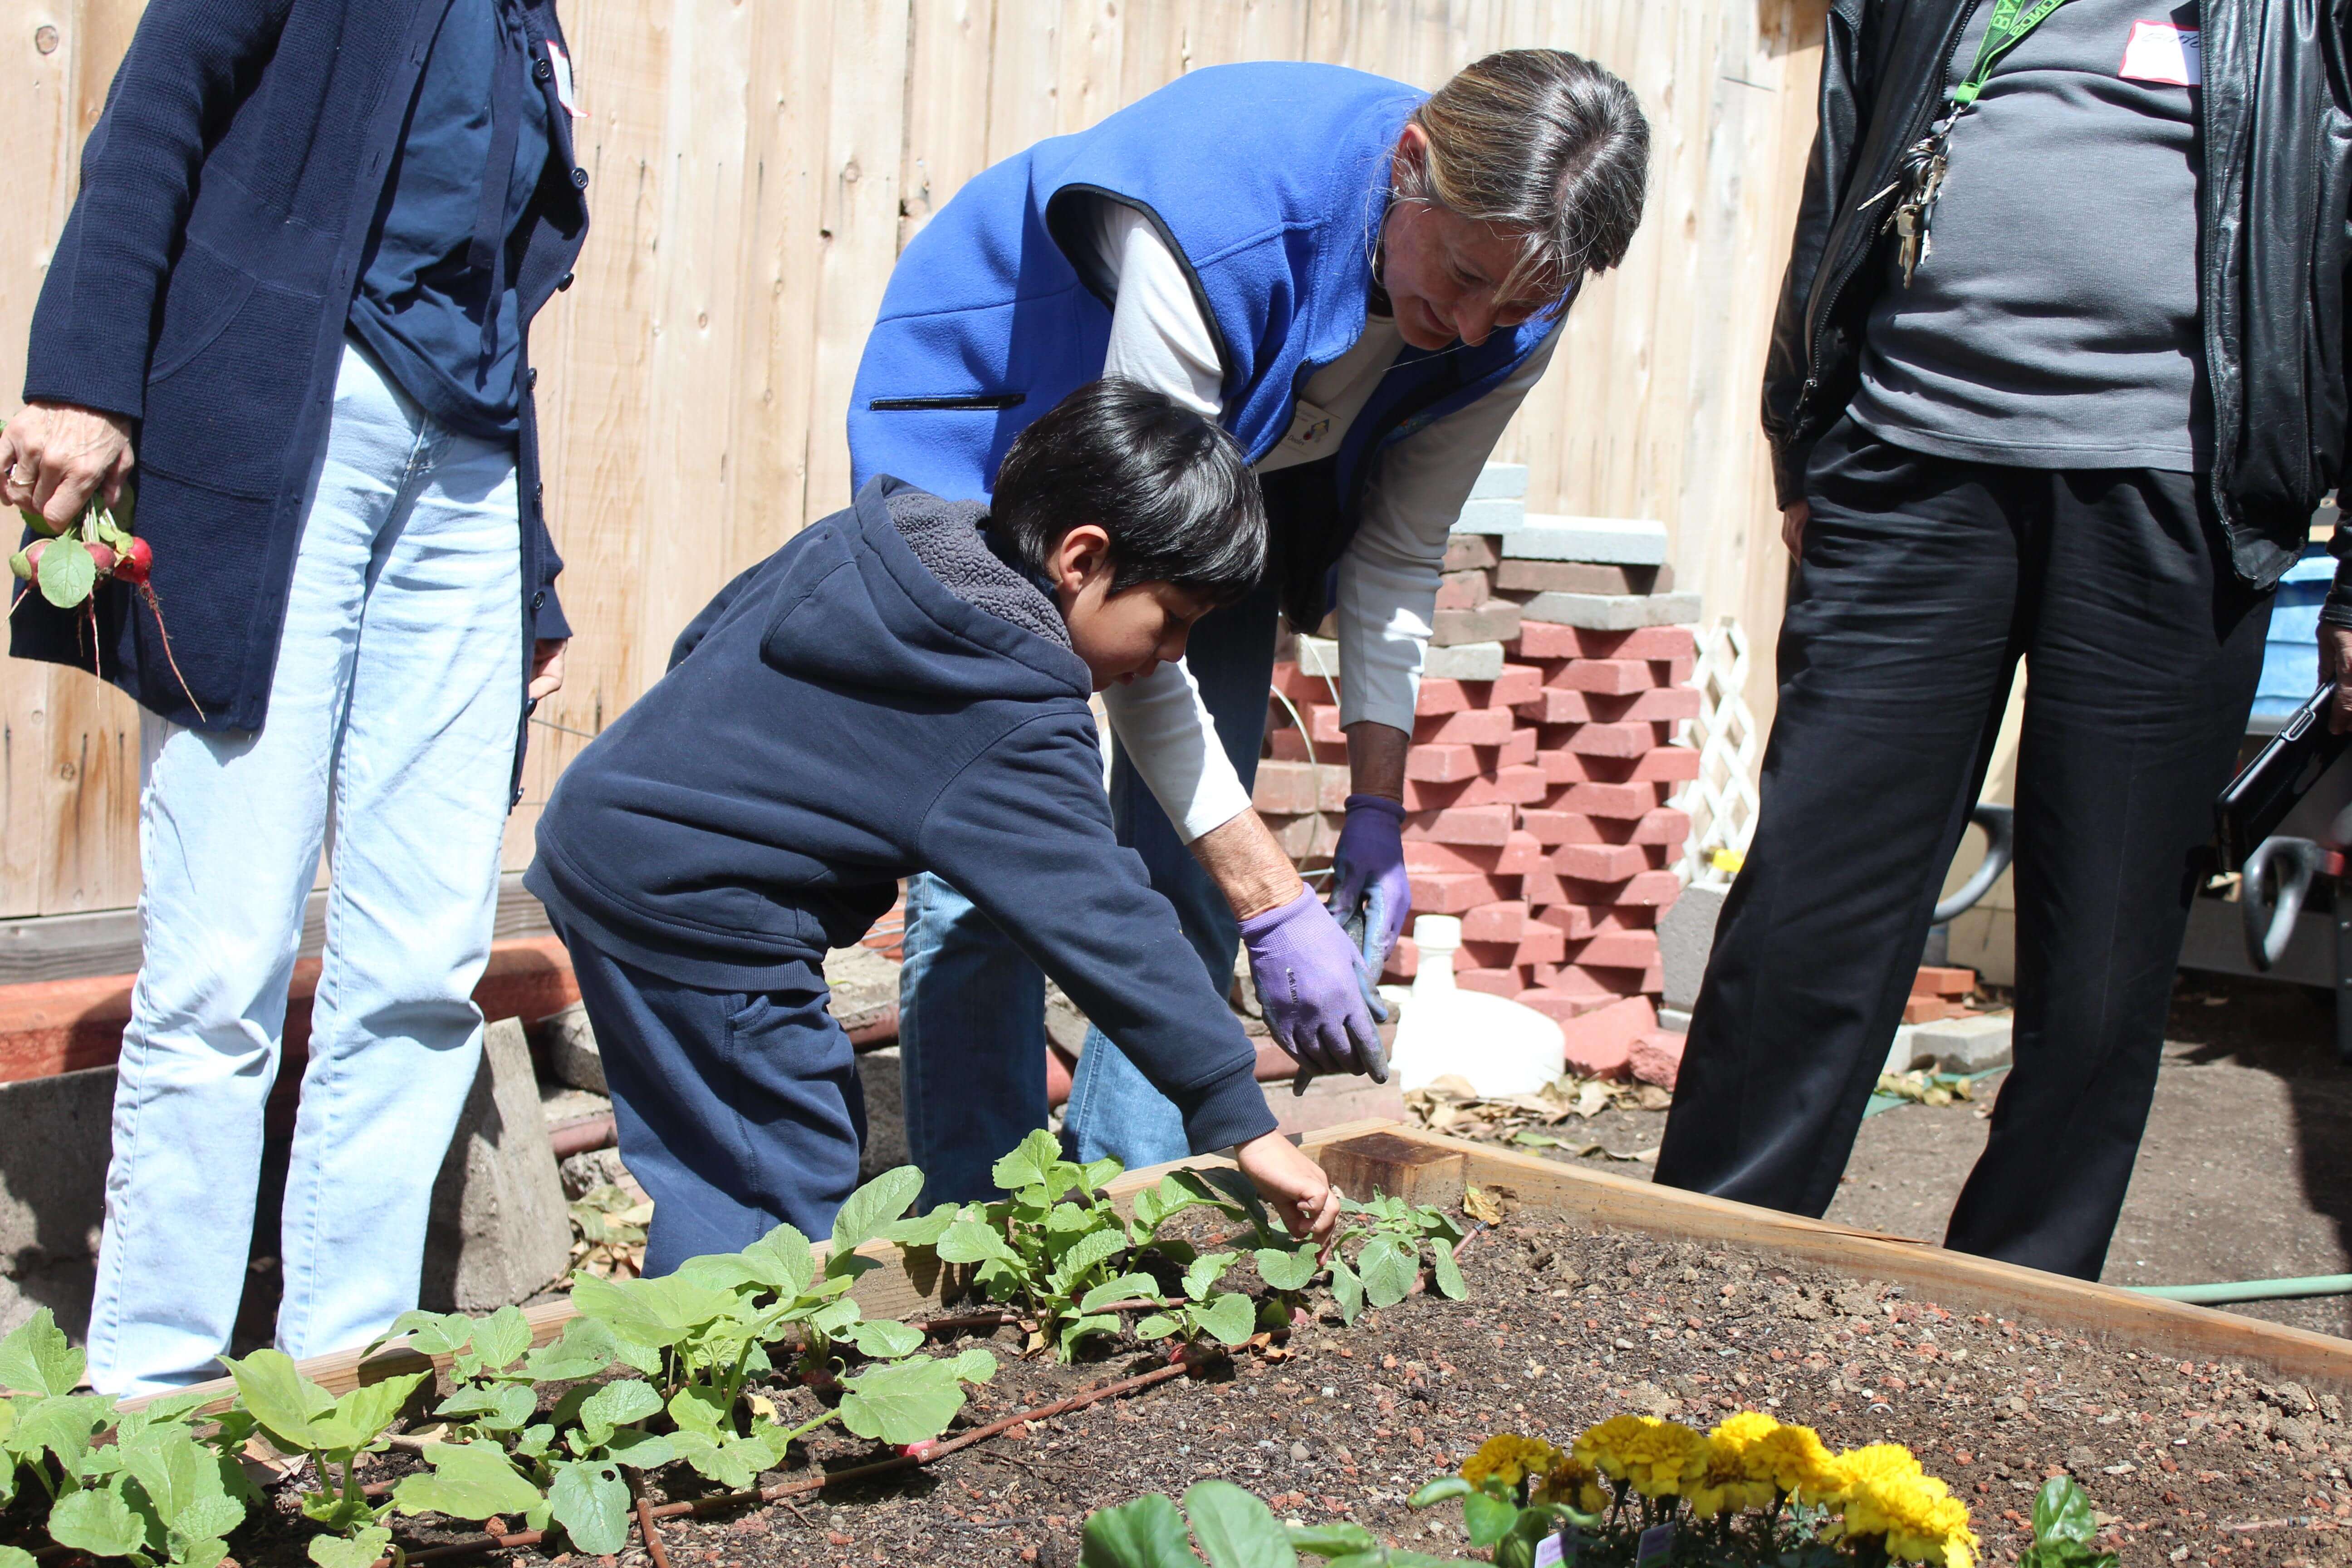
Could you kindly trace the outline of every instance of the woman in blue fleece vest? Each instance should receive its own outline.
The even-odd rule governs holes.
[[[1110,785],[1115,818],[1221,987],[1241,940],[1273,1035],[1317,1071],[1363,1071],[1374,1047],[1371,990],[1411,903],[1402,847],[1403,766],[1447,534],[1502,429],[1549,359],[1560,320],[1585,276],[1618,264],[1641,217],[1648,128],[1631,90],[1601,67],[1559,50],[1514,50],[1476,62],[1434,94],[1345,68],[1281,61],[1192,72],[1085,132],[1044,142],[971,179],[905,250],[862,358],[847,425],[856,479],[887,473],[944,496],[983,496],[1013,438],[1076,384],[1111,374],[1152,385],[1233,432],[1264,482],[1274,535],[1267,583],[1202,625],[1187,659],[1103,694],[1119,744]],[[940,1196],[983,1196],[991,1163],[1045,1116],[1043,985],[1035,967],[960,891],[928,875],[909,888],[901,1016],[909,1150]],[[1328,908],[1307,890],[1250,805],[1279,611],[1307,630],[1336,611],[1352,785]],[[1097,1029],[1088,1035],[1067,1116],[1079,1152],[1143,1164],[1182,1155],[1181,1119]],[[1362,919],[1360,945],[1339,923]]]

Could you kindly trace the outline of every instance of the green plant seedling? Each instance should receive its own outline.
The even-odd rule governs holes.
[[[404,1514],[437,1513],[455,1519],[479,1521],[494,1517],[521,1517],[532,1529],[544,1529],[550,1519],[550,1504],[538,1487],[518,1470],[513,1459],[495,1442],[428,1444],[422,1452],[432,1470],[404,1477],[394,1491],[393,1506]]]
[[[1457,1300],[1466,1295],[1466,1288],[1452,1249],[1464,1234],[1450,1218],[1435,1208],[1412,1205],[1377,1192],[1369,1202],[1342,1201],[1342,1212],[1354,1219],[1343,1225],[1331,1261],[1332,1289],[1344,1321],[1351,1325],[1366,1305],[1387,1307],[1402,1302],[1419,1281],[1424,1252],[1433,1283],[1440,1294]],[[1344,1250],[1349,1243],[1359,1244],[1352,1260],[1343,1260]]]
[[[1233,1483],[1209,1479],[1186,1490],[1181,1511],[1165,1494],[1148,1494],[1118,1507],[1098,1510],[1087,1521],[1082,1532],[1081,1568],[1197,1568],[1203,1556],[1212,1568],[1295,1568],[1300,1552],[1333,1559],[1332,1568],[1442,1568],[1451,1561],[1389,1549],[1360,1526],[1343,1524],[1305,1529],[1282,1525],[1261,1500]]]
[[[2097,1531],[2095,1510],[2082,1488],[2070,1478],[2061,1476],[2049,1479],[2037,1496],[2032,1511],[2033,1542],[2019,1559],[2018,1568],[2115,1568],[2120,1560],[2116,1553],[2099,1550],[2094,1543]]]
[[[294,1362],[278,1351],[264,1349],[241,1360],[221,1357],[236,1382],[239,1400],[259,1428],[281,1449],[310,1455],[324,1489],[302,1498],[304,1516],[343,1536],[380,1522],[390,1505],[372,1506],[362,1493],[356,1472],[357,1455],[383,1447],[384,1436],[396,1414],[427,1373],[408,1373],[357,1388],[339,1398],[301,1374]],[[339,1469],[340,1486],[331,1485]]]

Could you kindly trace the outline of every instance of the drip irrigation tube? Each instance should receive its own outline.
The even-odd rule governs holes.
[[[2126,1286],[2136,1293],[2193,1304],[2216,1305],[2263,1300],[2299,1299],[2352,1294],[2352,1275],[2335,1275],[2172,1286]]]

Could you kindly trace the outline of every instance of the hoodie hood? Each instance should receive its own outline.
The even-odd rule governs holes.
[[[1040,599],[1037,590],[990,553],[978,527],[980,510],[947,504],[889,476],[877,476],[859,490],[851,508],[810,526],[809,536],[769,600],[772,616],[760,647],[763,663],[782,673],[848,689],[873,689],[900,702],[918,696],[942,701],[1087,700],[1092,692],[1091,673],[1063,639],[1058,643],[954,592],[918,554],[893,508],[901,512],[931,553],[991,598],[1018,605],[1020,594]],[[971,558],[975,552],[996,570],[992,574]]]

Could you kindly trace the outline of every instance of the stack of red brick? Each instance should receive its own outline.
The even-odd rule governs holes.
[[[1517,1000],[1559,1020],[1568,1037],[1567,1067],[1584,1075],[1624,1076],[1635,1048],[1657,1029],[1654,1005],[1662,985],[1655,923],[1680,889],[1673,866],[1690,828],[1686,816],[1665,803],[1697,770],[1698,753],[1671,742],[1682,721],[1696,716],[1692,631],[1672,625],[1603,631],[1530,618],[1508,595],[1513,566],[1594,568],[1575,563],[1506,563],[1487,535],[1455,533],[1430,667],[1492,677],[1424,676],[1407,772],[1405,842],[1415,913],[1459,915],[1464,926],[1458,984]],[[1330,645],[1301,638],[1295,658],[1277,664],[1268,742],[1255,786],[1255,804],[1302,867],[1328,864],[1349,785]],[[1405,982],[1416,972],[1416,952],[1408,935],[1383,978]],[[1497,644],[1500,660],[1456,657]]]

